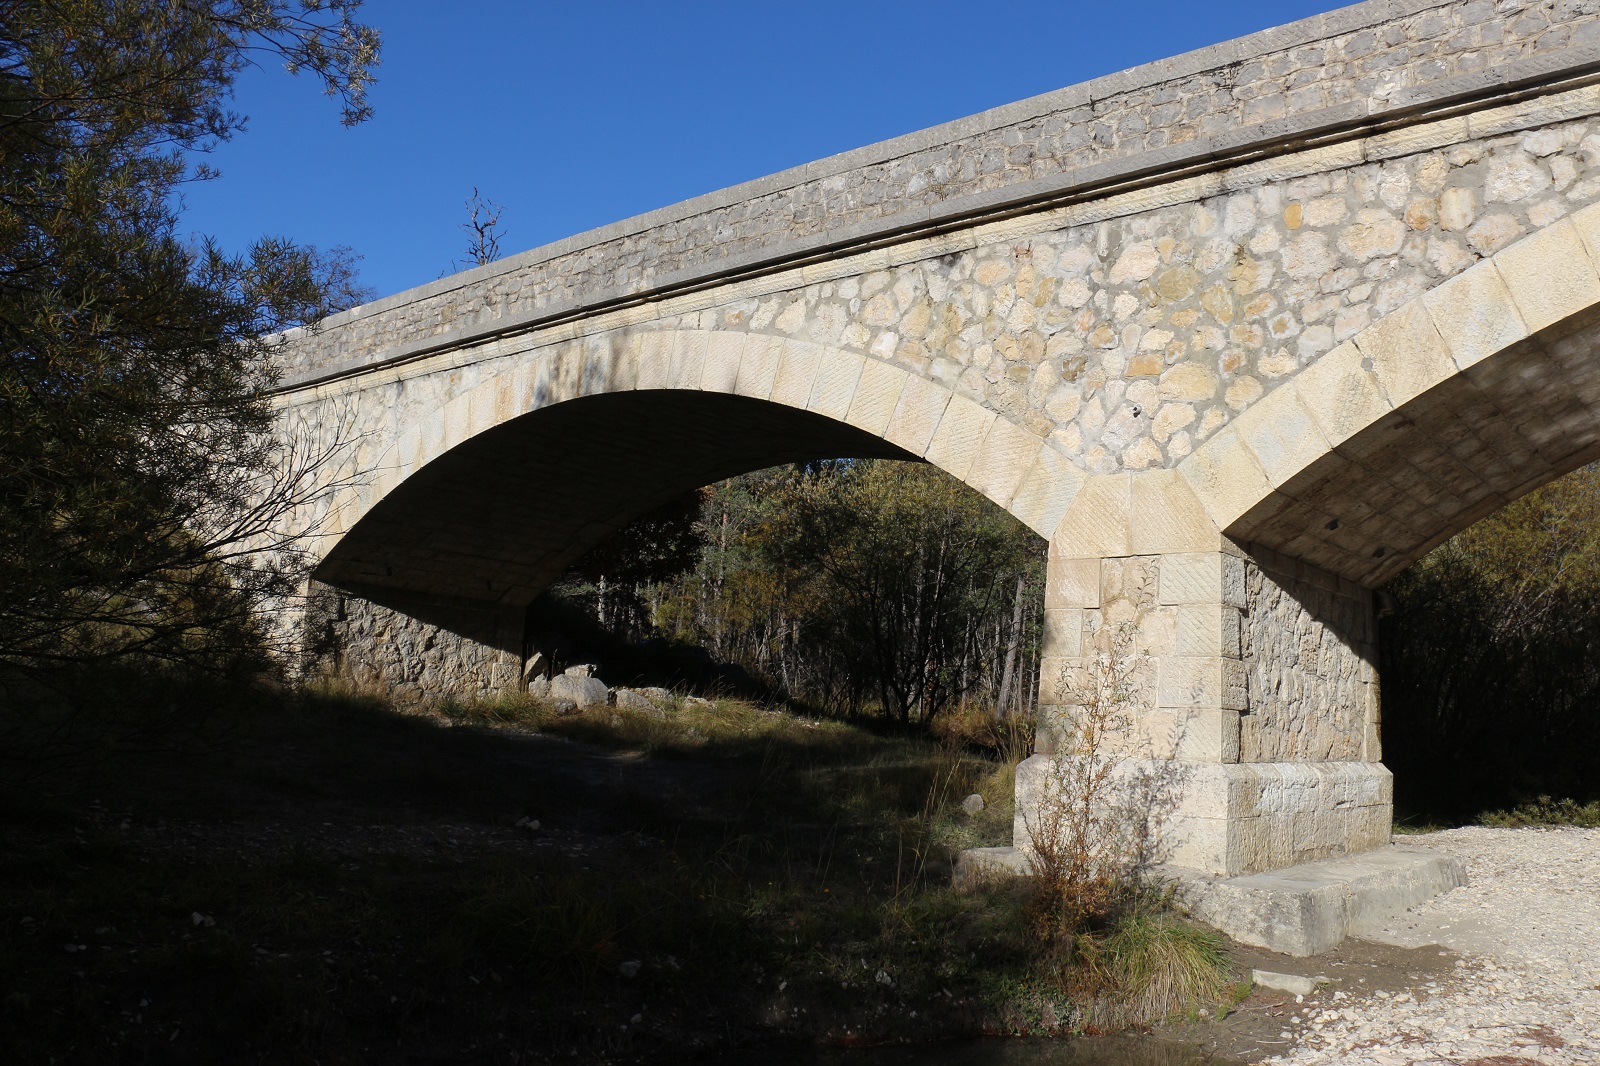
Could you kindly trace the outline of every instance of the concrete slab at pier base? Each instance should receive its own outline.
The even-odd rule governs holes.
[[[1147,820],[1149,830],[1160,837],[1159,856],[1173,866],[1219,877],[1231,877],[1281,869],[1298,863],[1363,853],[1388,843],[1392,821],[1392,774],[1376,762],[1187,763],[1164,759],[1116,757],[1099,794],[1112,809],[1129,811],[1129,818]],[[1082,757],[1035,754],[1017,765],[1013,843],[1026,849],[1060,785],[1059,767]],[[1081,778],[1082,770],[1067,773],[1066,780]]]
[[[1168,865],[1155,868],[1154,877],[1174,884],[1177,903],[1192,916],[1243,943],[1302,958],[1330,951],[1348,937],[1377,928],[1390,918],[1441,893],[1466,884],[1465,870],[1457,859],[1436,852],[1390,844],[1355,856],[1311,862],[1269,872],[1226,878]],[[958,855],[954,868],[955,888],[966,891],[987,880],[1030,875],[1026,854],[1015,846],[968,849]]]
[[[1457,859],[1428,850],[1391,845],[1352,856],[1306,863],[1267,872],[1224,879],[1176,867],[1158,867],[1157,874],[1176,883],[1178,903],[1193,916],[1238,941],[1289,955],[1308,956],[1331,950],[1346,938],[1380,926],[1384,921],[1443,892],[1466,884],[1465,870]]]

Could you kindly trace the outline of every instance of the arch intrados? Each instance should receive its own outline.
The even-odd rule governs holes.
[[[375,502],[327,554],[314,576],[327,583],[354,588],[393,588],[442,597],[518,604],[527,602],[574,559],[629,521],[686,491],[755,469],[823,458],[921,459],[879,437],[810,412],[745,397],[685,390],[648,390],[601,394],[555,403],[502,422],[439,454]]]
[[[678,330],[591,337],[515,358],[431,415],[399,429],[373,475],[343,494],[323,535],[321,578],[377,587],[435,570],[431,584],[449,584],[437,554],[462,555],[461,538],[436,531],[407,535],[405,526],[428,527],[436,518],[422,501],[440,498],[440,485],[469,485],[495,466],[494,449],[534,425],[555,427],[575,418],[571,437],[556,436],[545,452],[575,451],[579,462],[610,444],[609,437],[571,449],[591,421],[622,427],[638,454],[650,457],[661,450],[640,427],[656,424],[659,438],[681,440],[684,426],[734,432],[742,424],[773,432],[783,447],[753,447],[759,431],[747,428],[742,443],[724,440],[706,456],[618,496],[642,501],[624,514],[595,511],[572,534],[563,555],[569,560],[637,514],[681,491],[764,466],[832,457],[922,459],[963,481],[1045,536],[1059,523],[1083,479],[1082,469],[1032,431],[926,377],[862,353],[787,338],[724,331]],[[510,566],[525,550],[506,534],[473,565],[476,571]],[[525,596],[532,583],[519,579],[508,594],[489,576],[477,572],[468,584],[480,594]],[[526,499],[525,485],[481,487],[479,499]],[[630,470],[627,452],[614,450],[614,467]]]
[[[1548,482],[1600,458],[1600,304],[1596,304],[1521,339],[1427,389],[1378,418],[1283,482],[1275,491],[1226,527],[1227,534],[1238,541],[1264,545],[1376,588],[1448,538]]]

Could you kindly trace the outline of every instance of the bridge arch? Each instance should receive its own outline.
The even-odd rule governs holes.
[[[1368,587],[1377,587],[1444,540],[1522,495],[1600,455],[1600,210],[1597,204],[1547,226],[1411,300],[1319,358],[1212,437],[1179,467],[1219,528],[1236,541],[1267,547]]]
[[[562,564],[662,494],[763,462],[830,454],[918,457],[958,476],[1050,539],[1039,753],[1018,771],[1016,844],[1031,847],[1026,819],[1068,748],[1075,692],[1055,680],[1089,674],[1110,635],[1132,633],[1138,688],[1127,744],[1157,769],[1181,763],[1185,783],[1168,831],[1173,863],[1227,877],[1376,848],[1389,840],[1393,797],[1381,749],[1373,588],[1474,519],[1600,454],[1600,99],[1590,47],[1600,15],[1549,0],[1492,13],[1445,0],[1395,6],[1372,1],[668,207],[352,310],[282,344],[284,416],[319,434],[346,400],[369,435],[353,444],[350,482],[294,516],[323,578],[351,590],[338,621],[373,670],[425,696],[491,691],[517,678],[522,603]],[[517,569],[538,509],[561,518],[540,563]],[[597,468],[626,434],[625,480],[605,483]]]
[[[316,578],[333,585],[521,607],[537,595],[566,565],[628,521],[682,492],[761,467],[819,458],[876,457],[927,461],[976,489],[1044,536],[1054,530],[1083,480],[1081,469],[1047,439],[939,383],[859,352],[771,335],[708,330],[663,330],[585,338],[499,361],[495,369],[403,428],[384,452],[356,463],[372,472],[343,491],[327,518]]]
[[[1119,626],[1136,634],[1130,650],[1144,672],[1127,744],[1133,756],[1186,763],[1190,776],[1170,826],[1177,864],[1232,875],[1378,847],[1389,838],[1393,780],[1382,764],[1374,589],[1451,535],[1529,491],[1600,456],[1600,206],[1558,220],[1411,299],[1307,365],[1215,432],[1174,468],[1088,477],[1051,541],[1045,676],[1085,671]],[[1072,726],[1071,691],[1042,693],[1044,753],[1019,769],[1019,810],[1036,805],[1052,747]]]

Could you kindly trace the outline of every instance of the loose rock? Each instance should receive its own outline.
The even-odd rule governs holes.
[[[618,688],[611,691],[612,700],[618,708],[640,712],[656,718],[665,718],[665,710],[642,691],[625,688]]]
[[[1335,992],[1339,1007],[1317,1011],[1297,1035],[1301,1046],[1268,1062],[1305,1066],[1384,1066],[1415,1063],[1536,1063],[1561,1066],[1600,1062],[1600,892],[1600,829],[1497,829],[1470,827],[1405,839],[1406,845],[1436,848],[1466,862],[1469,883],[1400,915],[1367,938],[1406,947],[1437,945],[1462,953],[1454,980],[1430,981],[1412,992],[1393,995]]]
[[[555,701],[570,700],[579,707],[607,704],[610,691],[603,682],[596,678],[584,675],[574,675],[569,672],[550,680],[547,697]]]

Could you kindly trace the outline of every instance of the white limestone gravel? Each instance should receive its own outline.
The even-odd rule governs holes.
[[[1470,883],[1402,914],[1366,938],[1409,948],[1435,944],[1461,954],[1454,975],[1402,993],[1336,991],[1300,1008],[1286,1034],[1298,1043],[1293,1051],[1264,1061],[1302,1066],[1328,1064],[1386,1066],[1513,1066],[1524,1062],[1556,1065],[1600,1063],[1600,829],[1500,829],[1472,827],[1403,839],[1407,845],[1436,848],[1463,860]]]

